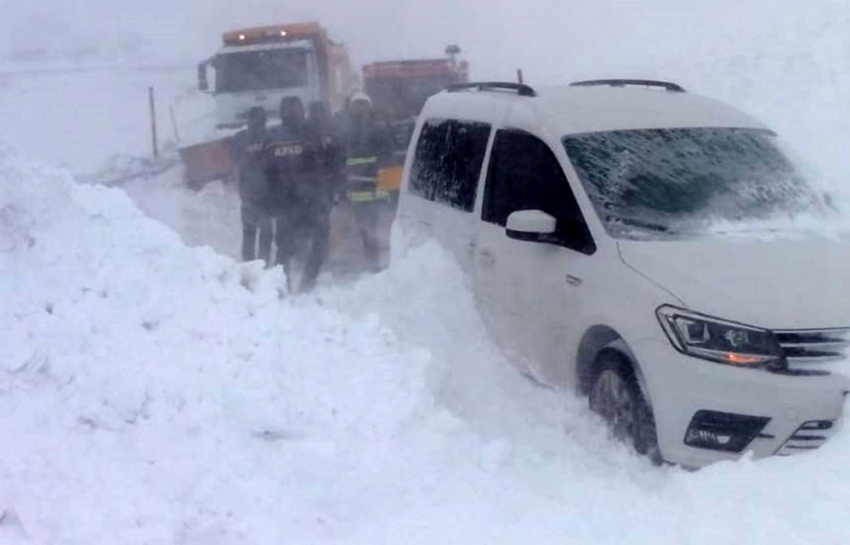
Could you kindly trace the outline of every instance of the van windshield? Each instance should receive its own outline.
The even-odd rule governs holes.
[[[219,54],[215,60],[216,78],[216,92],[226,93],[302,87],[308,85],[308,71],[307,64],[308,50],[303,48],[280,48],[274,49],[258,50]]]
[[[752,129],[712,128],[689,128],[611,131],[567,136],[563,140],[568,155],[594,207],[611,235],[618,238],[647,238],[648,233],[656,236],[697,234],[705,227],[717,222],[742,222],[792,216],[813,211],[818,202],[809,185],[776,145],[771,132]]]

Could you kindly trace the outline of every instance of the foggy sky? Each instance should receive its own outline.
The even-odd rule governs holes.
[[[355,64],[384,59],[441,56],[446,44],[459,43],[472,65],[473,78],[513,78],[516,68],[523,68],[529,78],[558,84],[580,77],[606,73],[628,76],[663,70],[674,59],[690,53],[698,57],[715,45],[727,47],[730,40],[741,40],[794,23],[782,20],[782,5],[799,4],[793,0],[568,0],[556,3],[549,0],[496,1],[492,0],[325,0],[288,2],[279,0],[0,0],[0,54],[34,44],[47,43],[56,48],[115,42],[135,44],[160,59],[193,62],[216,51],[222,30],[234,27],[292,21],[317,20],[329,27],[333,36],[349,45]],[[735,14],[764,12],[758,20],[747,20]],[[810,9],[823,9],[826,2]]]
[[[315,20],[330,28],[331,36],[348,44],[355,68],[374,60],[440,56],[448,43],[459,43],[471,65],[471,79],[515,79],[516,68],[522,68],[529,84],[564,84],[577,79],[603,77],[647,77],[674,80],[692,91],[724,100],[755,115],[791,139],[804,156],[814,157],[829,177],[846,185],[846,173],[840,168],[850,141],[846,128],[850,107],[846,94],[850,84],[850,8],[845,0],[553,0],[293,0],[0,0],[0,66],[15,51],[43,47],[59,55],[101,48],[123,64],[177,64],[188,67],[218,50],[222,31],[244,26]]]
[[[333,37],[348,44],[355,69],[367,61],[440,56],[448,43],[458,43],[470,63],[472,80],[513,79],[521,67],[529,84],[564,84],[577,79],[603,77],[647,77],[673,80],[693,91],[727,101],[758,116],[783,134],[791,135],[799,148],[828,168],[844,155],[848,142],[845,120],[850,119],[850,105],[845,96],[850,83],[848,67],[850,15],[847,0],[571,0],[317,0],[313,2],[273,0],[0,0],[0,63],[16,48],[46,45],[56,51],[92,48],[93,43],[118,52],[130,46],[143,63],[176,63],[189,67],[218,50],[222,30],[245,26],[316,20],[328,27]],[[826,142],[810,137],[816,125],[820,134],[836,135]],[[834,179],[847,177],[835,168]]]

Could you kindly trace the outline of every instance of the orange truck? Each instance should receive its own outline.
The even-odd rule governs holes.
[[[198,187],[215,179],[230,179],[234,174],[234,168],[230,161],[229,146],[232,132],[245,124],[247,111],[254,106],[264,107],[270,120],[279,118],[279,104],[284,97],[295,96],[300,98],[306,107],[314,101],[324,101],[332,113],[342,108],[351,91],[352,74],[347,47],[330,39],[327,30],[317,22],[276,25],[233,30],[222,33],[222,48],[212,57],[201,62],[198,67],[198,84],[200,89],[214,96],[216,111],[216,129],[231,133],[209,141],[181,148],[180,153],[185,166],[186,180],[191,187]],[[208,73],[211,67],[215,73],[214,85],[210,84]]]
[[[374,108],[378,116],[389,126],[394,137],[395,150],[393,159],[380,170],[379,188],[397,197],[406,150],[418,115],[428,97],[441,91],[449,85],[468,82],[468,63],[464,61],[457,62],[455,55],[461,51],[457,46],[450,46],[446,49],[447,57],[439,58],[387,61],[368,64],[363,67],[363,86],[366,93],[372,99]]]

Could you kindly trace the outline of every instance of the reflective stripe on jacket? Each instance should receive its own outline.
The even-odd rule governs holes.
[[[372,157],[361,157],[349,158],[347,161],[347,166],[351,167],[352,166],[370,165],[378,163],[378,156]]]
[[[350,202],[369,202],[388,199],[390,196],[388,192],[376,189],[369,191],[348,191],[347,197]]]
[[[377,185],[379,170],[379,158],[376,156],[369,156],[365,157],[351,157],[347,159],[347,180],[348,182],[347,195],[349,202],[367,202],[386,199],[389,197],[389,193],[377,189]]]

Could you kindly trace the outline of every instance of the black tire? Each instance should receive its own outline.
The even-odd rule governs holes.
[[[632,446],[639,454],[647,456],[656,465],[663,463],[658,446],[656,428],[652,411],[641,390],[631,363],[617,351],[608,349],[603,351],[596,357],[594,378],[589,394],[589,408],[604,418],[616,439]]]

